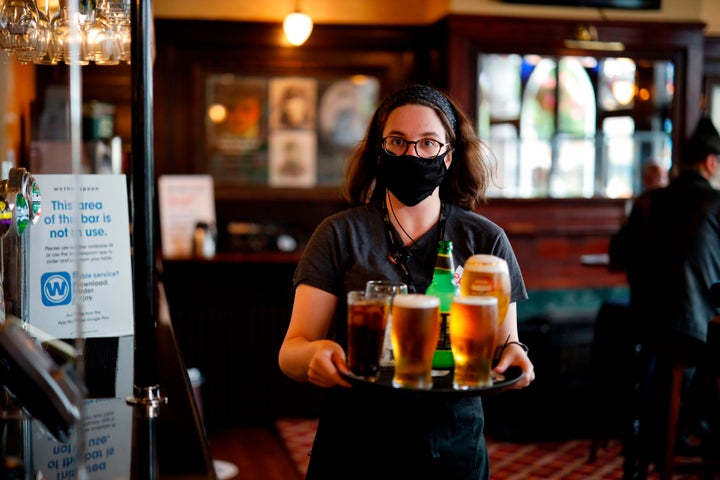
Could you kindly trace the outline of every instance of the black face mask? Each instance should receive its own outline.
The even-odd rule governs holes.
[[[413,155],[391,156],[381,149],[379,153],[379,178],[393,195],[404,204],[408,206],[415,206],[430,195],[444,181],[447,171],[444,161],[448,151],[431,160],[422,159]]]

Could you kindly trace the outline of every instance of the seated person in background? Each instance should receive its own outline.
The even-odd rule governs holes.
[[[648,189],[635,200],[628,220],[611,244],[610,255],[611,265],[625,269],[630,287],[630,325],[643,348],[644,398],[640,399],[640,415],[639,444],[625,446],[626,478],[644,478],[648,460],[658,459],[655,448],[650,439],[662,440],[667,406],[661,401],[668,398],[670,365],[673,360],[680,359],[697,366],[704,351],[709,321],[720,312],[710,299],[709,287],[720,279],[720,193],[708,181],[719,168],[720,136],[709,118],[701,118],[679,161],[677,176],[665,187]],[[687,371],[681,418],[685,423],[686,432],[710,438],[710,413],[702,410],[708,399],[717,397],[717,384],[698,368],[692,368]],[[629,475],[628,470],[633,468],[644,473]]]
[[[659,160],[651,158],[643,166],[641,179],[642,181],[642,188],[643,192],[654,188],[663,187],[667,185],[669,180],[668,170],[661,165]]]
[[[649,190],[667,186],[669,179],[669,170],[662,165],[662,159],[651,157],[643,162],[641,173],[641,180],[642,190],[641,194]],[[612,236],[610,246],[610,264],[609,266],[611,270],[624,270],[624,266],[613,262],[618,262],[617,255],[613,255],[613,249],[617,248],[617,243],[622,241],[621,237],[625,232],[623,228],[619,232]],[[626,213],[629,214],[632,209],[634,199],[629,199],[626,203]]]

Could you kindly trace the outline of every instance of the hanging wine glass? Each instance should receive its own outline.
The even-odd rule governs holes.
[[[73,15],[71,14],[67,4],[67,0],[60,0],[60,7],[50,22],[51,30],[54,36],[55,44],[56,45],[54,58],[57,62],[62,61],[67,64],[76,63],[80,65],[88,65],[85,37],[82,27],[85,20],[85,15],[78,11]]]
[[[11,53],[25,52],[33,50],[35,47],[39,16],[39,12],[34,0],[6,0],[0,11],[0,47]],[[27,56],[21,53],[21,61],[26,60]]]
[[[90,9],[87,14],[86,20],[83,26],[85,45],[86,59],[97,63],[107,65],[120,63],[113,59],[115,33],[112,27],[97,9]]]
[[[126,62],[129,64],[131,61],[131,29],[130,24],[117,24],[115,27],[115,50],[118,60]]]
[[[97,11],[111,25],[121,25],[130,26],[131,22],[131,0],[99,0],[97,3]]]
[[[97,9],[98,15],[105,21],[112,33],[108,34],[112,39],[112,53],[109,59],[95,62],[100,65],[114,65],[121,61],[130,63],[131,25],[131,0],[99,0],[97,4]]]
[[[35,48],[32,54],[32,59],[33,63],[43,65],[57,65],[57,60],[55,52],[56,44],[54,39],[54,35],[51,29],[50,22],[49,7],[50,1],[46,0],[44,11],[39,11],[39,18],[38,25]]]

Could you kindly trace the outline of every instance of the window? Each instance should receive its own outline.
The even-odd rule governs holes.
[[[483,54],[479,56],[478,99],[478,125],[480,137],[488,142],[498,160],[496,183],[489,192],[489,196],[531,198],[542,197],[565,198],[588,198],[592,197],[629,198],[639,193],[641,164],[651,158],[670,168],[672,124],[668,116],[673,94],[673,68],[669,62],[640,62],[627,58],[598,58],[590,56],[552,56],[505,54]]]

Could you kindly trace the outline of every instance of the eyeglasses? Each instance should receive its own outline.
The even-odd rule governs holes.
[[[433,139],[427,138],[422,138],[416,141],[410,141],[398,136],[387,136],[382,141],[382,148],[390,155],[395,156],[399,156],[403,155],[407,152],[409,145],[413,144],[416,155],[420,158],[428,160],[435,159],[441,152],[444,146],[452,146],[448,143],[445,144]]]

